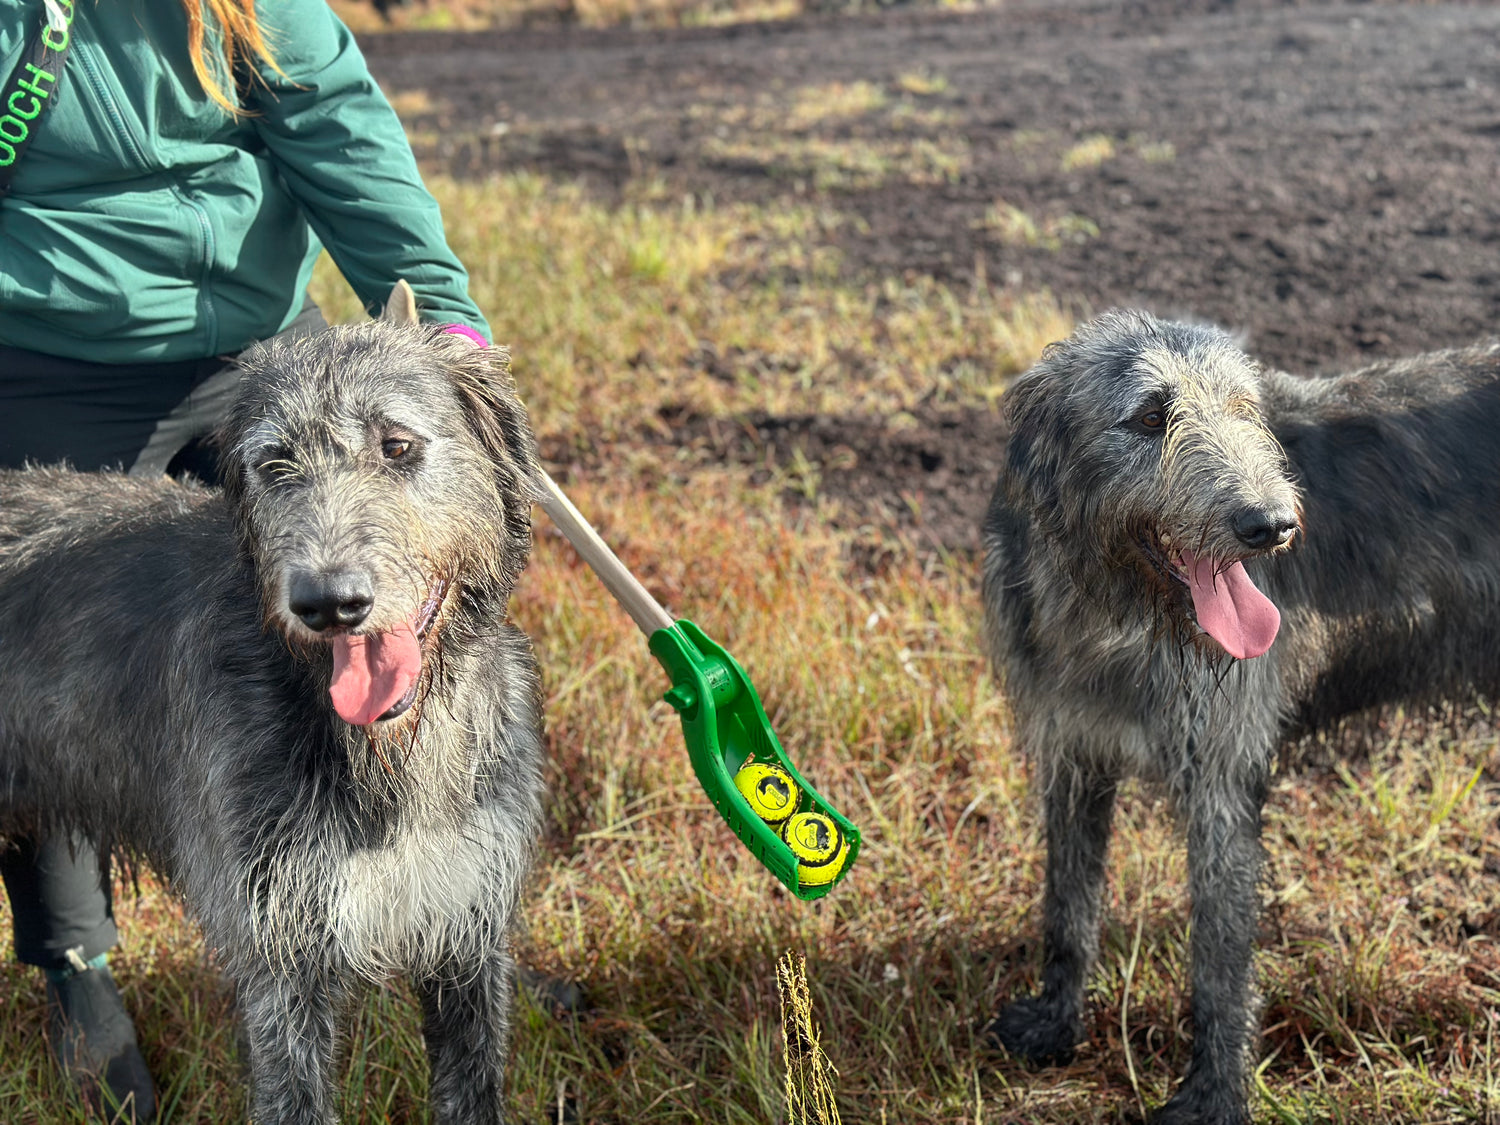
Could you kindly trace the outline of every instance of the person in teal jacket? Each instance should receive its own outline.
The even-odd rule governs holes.
[[[377,308],[403,277],[414,287],[423,319],[464,324],[489,339],[489,327],[467,292],[467,274],[447,245],[437,204],[424,187],[398,119],[376,85],[350,33],[321,0],[0,0],[0,77],[14,77],[49,8],[67,21],[67,51],[44,114],[0,124],[0,139],[28,133],[0,209],[0,466],[67,461],[81,469],[214,474],[210,437],[234,393],[235,356],[253,343],[283,333],[316,330],[324,321],[305,293],[314,262],[325,246],[363,303]],[[116,941],[107,871],[87,840],[16,840],[0,854],[0,866],[13,908],[17,958],[47,971],[50,1040],[58,1059],[97,1105],[102,1084],[143,1122],[156,1112],[150,1077],[104,958]],[[30,112],[34,104],[24,93],[10,109]]]

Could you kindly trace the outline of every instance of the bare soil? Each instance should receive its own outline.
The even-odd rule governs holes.
[[[1334,5],[1155,0],[1126,3],[1033,2],[968,14],[908,11],[690,31],[516,31],[478,34],[390,33],[363,42],[373,69],[388,91],[427,90],[435,107],[420,154],[460,176],[521,167],[588,181],[606,195],[643,176],[722,200],[828,194],[839,209],[860,217],[837,234],[847,270],[870,279],[917,270],[962,285],[981,271],[990,284],[1080,298],[1095,310],[1121,303],[1211,319],[1244,331],[1255,355],[1292,371],[1325,372],[1379,357],[1465,343],[1494,331],[1500,291],[1500,8],[1444,4]],[[853,517],[914,523],[946,547],[972,548],[1000,449],[994,413],[930,413],[893,429],[879,418],[749,418],[733,430],[697,419],[668,419],[676,440],[712,457],[755,462],[797,447],[820,469],[820,490],[847,500]],[[770,96],[811,83],[867,81],[892,90],[913,73],[935,79],[912,118],[873,112],[842,120],[820,135],[848,145],[926,142],[963,153],[962,167],[936,176],[882,175],[873,182],[820,185],[774,152],[726,155],[720,142]],[[998,237],[985,216],[999,199],[1065,232],[1032,246]],[[1065,168],[1061,155],[1075,143],[1102,135],[1115,149],[1103,162]]]

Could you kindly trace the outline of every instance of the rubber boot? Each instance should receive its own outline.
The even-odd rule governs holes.
[[[69,951],[75,967],[60,973],[47,973],[48,1039],[59,1065],[78,1088],[90,1111],[112,1125],[143,1125],[156,1119],[156,1104],[151,1076],[139,1049],[132,1020],[125,1009],[104,956],[85,963],[76,951]]]

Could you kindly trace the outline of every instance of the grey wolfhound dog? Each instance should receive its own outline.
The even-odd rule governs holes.
[[[1281,741],[1375,704],[1500,687],[1500,343],[1385,362],[1337,377],[1306,379],[1259,367],[1221,330],[1114,310],[1052,347],[1007,394],[1012,430],[1003,471],[986,518],[983,591],[992,659],[1013,704],[1018,742],[1033,759],[1043,797],[1047,846],[1042,993],[1006,1006],[988,1030],[1008,1050],[1037,1062],[1066,1060],[1082,1036],[1086,974],[1096,955],[1106,852],[1118,783],[1129,773],[1161,782],[1185,828],[1191,901],[1193,1051],[1185,1080],[1156,1122],[1247,1123],[1248,1077],[1258,1024],[1251,960],[1259,910],[1260,822],[1273,757]]]
[[[114,852],[151,863],[187,901],[235,988],[248,1050],[252,1120],[266,1124],[333,1122],[340,1025],[365,982],[406,975],[421,1005],[435,1121],[500,1123],[512,972],[507,936],[539,833],[542,753],[537,670],[527,639],[507,621],[507,598],[529,555],[534,444],[499,348],[486,351],[438,329],[377,322],[263,346],[244,357],[245,387],[226,430],[226,491],[49,468],[0,473],[0,830],[79,830]]]

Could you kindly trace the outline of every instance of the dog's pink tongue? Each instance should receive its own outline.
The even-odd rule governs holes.
[[[1236,659],[1246,659],[1260,656],[1269,649],[1279,630],[1280,615],[1275,605],[1258,590],[1239,561],[1217,574],[1213,559],[1199,558],[1185,550],[1180,553],[1185,566],[1199,625]]]
[[[373,635],[341,635],[333,639],[333,677],[330,693],[336,711],[346,722],[359,727],[373,722],[403,697],[420,672],[421,662],[420,644],[410,624],[404,623],[390,632]]]

